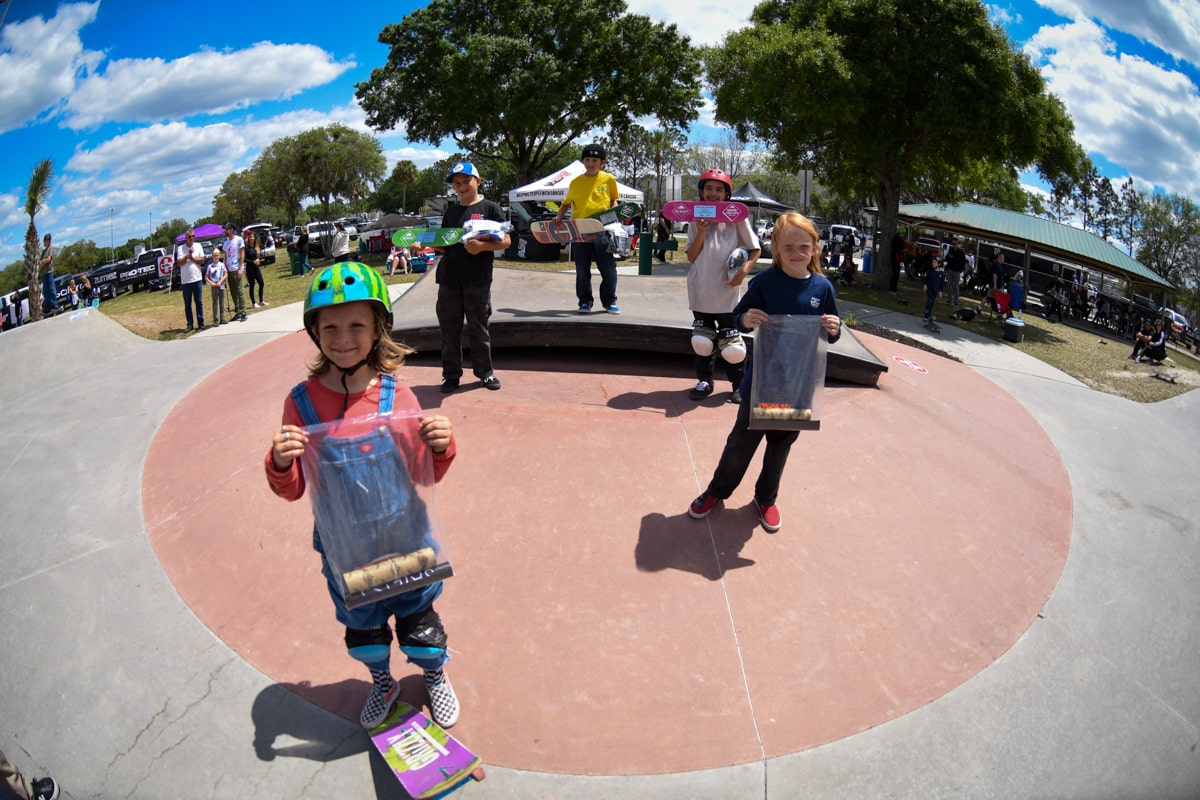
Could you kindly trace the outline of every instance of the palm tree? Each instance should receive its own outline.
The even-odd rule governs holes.
[[[419,171],[414,162],[408,160],[404,160],[397,163],[393,169],[391,179],[402,185],[402,197],[401,212],[406,213],[407,188],[418,180],[419,176]]]
[[[40,287],[38,281],[38,234],[34,219],[37,212],[42,209],[50,192],[53,173],[52,159],[47,158],[37,164],[32,173],[28,184],[24,209],[30,220],[25,239],[25,262],[31,320],[39,321],[43,316]]]

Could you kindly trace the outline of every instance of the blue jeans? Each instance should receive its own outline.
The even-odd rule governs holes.
[[[745,391],[734,426],[728,436],[721,458],[707,489],[708,493],[722,500],[731,496],[740,483],[752,460],[761,441],[766,437],[766,446],[763,459],[763,465],[755,486],[754,496],[761,504],[772,504],[776,501],[783,472],[792,445],[798,438],[798,431],[749,429],[751,391]]]
[[[594,259],[601,277],[600,288],[600,297],[602,305],[606,308],[616,304],[617,269],[614,256],[607,251],[608,241],[607,236],[594,242],[571,244],[573,258],[576,266],[576,290],[579,304],[594,304],[594,297],[592,292],[590,266]]]
[[[181,284],[183,294],[186,322],[189,329],[193,328],[193,312],[192,307],[194,302],[198,323],[202,328],[204,324],[204,314],[202,294],[203,281]]]

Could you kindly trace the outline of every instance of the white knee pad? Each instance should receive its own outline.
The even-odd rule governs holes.
[[[745,359],[747,351],[743,337],[736,329],[725,329],[720,332],[720,336],[717,344],[722,358],[729,364],[741,364]]]
[[[705,357],[713,355],[717,338],[717,332],[702,320],[696,320],[693,324],[691,339],[691,345],[695,353],[700,356]]]

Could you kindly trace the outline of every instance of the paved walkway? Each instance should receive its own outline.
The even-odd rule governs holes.
[[[419,357],[405,371],[424,403],[453,417],[464,453],[439,491],[439,510],[458,547],[444,605],[465,718],[456,731],[489,762],[489,780],[463,788],[461,797],[1182,797],[1200,793],[1196,522],[1199,502],[1171,476],[1197,474],[1196,392],[1150,407],[1099,394],[1011,348],[945,325],[938,342],[964,365],[869,336],[873,351],[895,364],[876,389],[829,387],[819,444],[795,452],[786,480],[785,529],[771,537],[757,527],[744,490],[704,523],[682,512],[713,468],[733,407],[687,401],[688,365],[648,356],[593,364],[525,353],[498,356],[505,389],[437,395],[437,364]],[[0,662],[0,748],[29,772],[55,774],[71,797],[399,796],[352,717],[364,688],[311,581],[315,571],[304,533],[306,508],[270,497],[259,472],[265,439],[307,347],[296,307],[271,310],[176,343],[140,341],[97,314],[58,318],[0,336],[1,409],[6,412],[0,605],[8,645]],[[923,338],[918,319],[857,306],[843,312]],[[405,679],[405,695],[418,700],[420,683]]]

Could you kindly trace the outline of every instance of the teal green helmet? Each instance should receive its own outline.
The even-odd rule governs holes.
[[[310,287],[305,300],[303,316],[304,325],[310,336],[316,341],[316,317],[321,308],[357,301],[370,301],[380,306],[385,314],[387,330],[392,328],[393,314],[386,283],[378,272],[365,264],[354,262],[340,262],[319,270]]]

